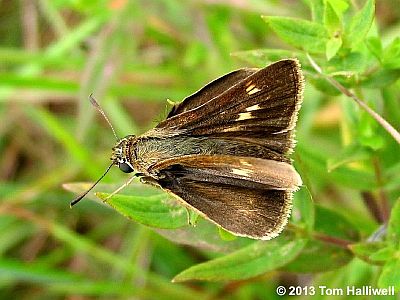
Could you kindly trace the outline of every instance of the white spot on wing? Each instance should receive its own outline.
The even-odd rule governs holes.
[[[240,113],[237,119],[235,120],[238,121],[250,119],[252,118],[252,114],[248,112],[246,113]]]
[[[247,92],[249,96],[250,95],[254,94],[260,91],[261,90],[255,87],[254,88]]]
[[[222,132],[232,132],[239,131],[241,128],[241,126],[238,126],[234,127],[229,127],[222,130]]]
[[[291,130],[293,128],[286,128],[284,129],[276,132],[272,132],[272,134],[275,134],[273,135],[278,134],[279,134],[287,132]]]
[[[257,110],[261,108],[258,104],[251,106],[247,108],[246,107],[246,111],[253,111]]]
[[[252,84],[246,88],[246,92],[248,93],[254,88],[256,87],[254,86],[256,85]]]
[[[244,176],[246,177],[250,176],[250,174],[254,171],[250,169],[242,169],[232,168],[232,173],[240,176]]]

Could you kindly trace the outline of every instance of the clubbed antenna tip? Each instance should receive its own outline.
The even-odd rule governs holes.
[[[95,99],[93,96],[93,94],[90,94],[89,97],[89,99],[91,103],[102,115],[109,125],[112,130],[113,133],[117,141],[119,140],[119,139],[110,121],[105,113],[99,104]]]

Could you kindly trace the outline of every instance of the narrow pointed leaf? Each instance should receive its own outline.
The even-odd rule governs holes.
[[[282,236],[271,241],[261,241],[255,242],[244,248],[227,255],[207,262],[196,265],[178,274],[172,281],[179,282],[190,280],[208,280],[212,281],[231,280],[236,280],[254,277],[279,268],[293,260],[302,250],[306,243],[306,239],[295,239],[292,235],[290,239]]]
[[[394,286],[395,291],[400,291],[400,254],[398,251],[397,255],[387,262],[383,268],[382,272],[378,280],[378,286],[382,288],[387,288],[391,286]]]
[[[372,24],[374,18],[375,8],[375,0],[367,0],[363,8],[358,12],[354,16],[351,21],[349,25],[345,30],[346,42],[350,45],[356,45],[360,42],[363,41],[369,30]]]
[[[395,243],[399,243],[399,248],[400,246],[400,198],[399,198],[392,209],[388,227],[388,238]]]
[[[114,195],[110,198],[106,198],[111,194],[101,193],[96,193],[97,196],[119,212],[119,213],[144,225],[157,228],[172,229],[182,227],[188,224],[187,212],[185,208],[172,199],[165,193],[152,196],[137,196],[119,195],[121,194]]]
[[[299,19],[285,17],[265,16],[264,19],[278,36],[288,43],[297,48],[313,53],[324,53],[326,43],[329,37],[328,33],[322,25],[308,21]]]

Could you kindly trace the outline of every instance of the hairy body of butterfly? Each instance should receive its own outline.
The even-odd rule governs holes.
[[[278,235],[284,227],[290,214],[293,191],[301,185],[301,178],[292,166],[288,155],[292,152],[294,145],[294,129],[302,100],[303,86],[303,78],[298,61],[291,59],[277,62],[262,69],[243,69],[232,72],[210,83],[200,90],[172,108],[166,119],[159,124],[155,128],[140,136],[130,135],[122,139],[114,146],[111,161],[126,173],[134,172],[143,178],[143,182],[150,182],[173,194],[184,204],[233,234],[259,239],[269,239]]]

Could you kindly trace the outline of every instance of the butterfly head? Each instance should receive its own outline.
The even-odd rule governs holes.
[[[134,135],[130,135],[118,141],[114,147],[111,149],[113,150],[111,158],[113,164],[119,167],[119,169],[125,173],[130,173],[134,171],[134,167],[132,165],[130,161],[131,154],[131,150],[132,142],[135,137]]]
[[[90,95],[89,99],[91,103],[102,115],[109,125],[117,141],[116,145],[112,148],[113,152],[111,157],[112,163],[108,167],[101,177],[88,189],[83,193],[70,202],[70,207],[71,207],[78,203],[100,182],[114,165],[118,166],[120,170],[126,173],[130,173],[134,171],[134,167],[132,165],[130,161],[131,155],[131,147],[134,143],[136,139],[134,135],[129,135],[122,139],[119,139],[113,127],[106,114],[92,95]]]

